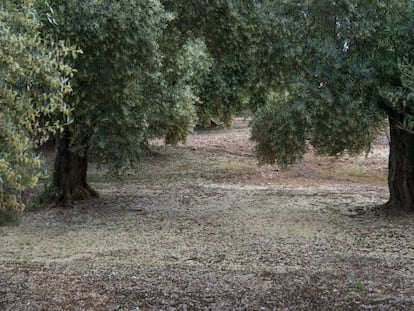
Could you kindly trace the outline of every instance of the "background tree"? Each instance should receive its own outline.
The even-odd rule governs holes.
[[[185,142],[188,133],[193,129],[197,122],[197,106],[200,102],[201,86],[211,67],[212,60],[208,52],[204,41],[198,38],[186,37],[181,37],[172,27],[167,27],[164,32],[160,42],[160,47],[163,57],[161,72],[164,82],[164,86],[162,90],[164,100],[162,109],[153,115],[150,127],[152,132],[157,136],[163,135],[168,144],[176,144],[179,142]]]
[[[326,0],[322,1],[258,1],[263,18],[259,34],[261,41],[257,50],[255,76],[264,78],[261,82],[265,89],[264,105],[257,105],[258,109],[253,122],[252,138],[257,142],[257,154],[262,163],[278,163],[285,165],[301,160],[308,141],[320,154],[337,155],[343,152],[358,153],[368,150],[385,117],[389,119],[391,138],[390,146],[389,177],[390,199],[386,206],[394,208],[414,209],[413,195],[414,191],[414,144],[412,128],[413,102],[408,66],[403,71],[399,65],[404,58],[409,64],[413,61],[414,39],[412,35],[414,24],[414,5],[412,1],[337,1]]]
[[[34,147],[40,144],[57,131],[67,122],[70,111],[64,100],[64,96],[70,92],[71,88],[68,81],[72,74],[72,68],[65,64],[64,59],[69,56],[73,57],[77,54],[74,49],[66,47],[63,42],[55,42],[46,37],[42,39],[39,30],[41,25],[37,14],[30,1],[7,1],[0,5],[0,212],[7,210],[22,210],[24,206],[21,196],[26,189],[35,187],[42,173],[40,160],[33,151]]]
[[[176,16],[169,24],[169,31],[174,32],[176,42],[182,42],[189,38],[203,41],[211,61],[210,70],[198,81],[199,91],[199,100],[196,104],[196,111],[199,125],[209,126],[212,119],[222,122],[227,126],[231,124],[233,116],[246,108],[246,103],[249,97],[249,87],[251,79],[249,74],[252,63],[252,51],[257,41],[254,35],[258,22],[254,1],[215,0],[177,1],[163,0],[162,2],[167,10]]]
[[[109,164],[118,169],[137,159],[145,148],[149,138],[156,136],[166,136],[170,142],[176,142],[184,139],[193,126],[195,114],[193,104],[198,98],[192,81],[197,79],[197,75],[208,69],[209,63],[203,43],[196,40],[190,40],[178,47],[167,49],[164,41],[171,42],[166,33],[166,26],[175,17],[164,10],[163,6],[156,0],[135,1],[131,0],[115,1],[50,1],[48,5],[40,0],[39,8],[44,15],[53,21],[44,29],[44,33],[51,34],[55,38],[75,45],[84,52],[72,62],[77,71],[73,81],[73,91],[67,99],[73,109],[73,122],[59,138],[54,174],[53,184],[57,198],[69,205],[75,199],[84,199],[98,194],[88,185],[86,178],[88,161],[91,157],[96,162]],[[49,4],[54,14],[50,17],[46,14],[50,9]]]

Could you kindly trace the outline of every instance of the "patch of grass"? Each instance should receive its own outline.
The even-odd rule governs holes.
[[[367,174],[366,173],[366,172],[364,168],[360,166],[358,166],[353,168],[347,173],[351,176],[356,177],[361,177]]]
[[[5,210],[7,211],[0,211],[0,226],[18,226],[20,223],[19,217],[19,213],[15,211],[9,211]]]
[[[340,208],[330,206],[326,208],[328,209],[327,210],[331,212],[331,213],[335,215],[339,215],[341,212]]]
[[[318,173],[321,178],[329,178],[338,180],[342,180],[353,183],[360,184],[365,184],[381,186],[386,186],[387,182],[387,176],[385,172],[379,171],[372,171],[366,170],[364,167],[359,166],[355,167],[336,169],[332,171],[320,172]]]
[[[354,282],[354,285],[356,289],[361,290],[363,289],[363,284],[362,279],[358,278],[356,278]]]
[[[387,177],[385,173],[377,172],[366,172],[366,170],[363,174],[357,173],[360,171],[351,171],[349,174],[347,179],[352,182],[362,184],[366,184],[382,186],[386,186],[387,182]]]

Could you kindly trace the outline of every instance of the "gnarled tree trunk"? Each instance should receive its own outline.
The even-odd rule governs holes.
[[[400,121],[398,117],[390,117],[390,135],[391,139],[390,143],[389,166],[388,180],[390,195],[390,199],[385,205],[387,208],[409,210],[414,211],[414,134],[411,134],[399,128],[398,125]]]
[[[87,151],[82,155],[71,149],[70,142],[70,134],[68,130],[65,130],[60,136],[57,141],[57,150],[54,167],[53,185],[58,194],[57,199],[64,204],[64,206],[68,207],[72,206],[74,200],[83,200],[92,197],[97,197],[98,193],[91,188],[86,181],[88,165]]]

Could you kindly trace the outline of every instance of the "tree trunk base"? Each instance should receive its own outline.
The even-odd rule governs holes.
[[[75,150],[71,150],[70,141],[70,135],[67,129],[57,141],[57,152],[55,162],[53,181],[53,186],[56,192],[55,201],[65,207],[73,207],[74,201],[99,197],[98,193],[90,187],[86,180],[87,176],[88,161],[87,156],[87,152],[80,153]]]
[[[390,201],[388,201],[382,205],[380,207],[384,214],[391,215],[402,215],[413,214],[414,210],[411,205],[403,205],[399,202],[393,202],[389,200]]]
[[[389,163],[388,182],[390,193],[390,200],[383,206],[388,209],[397,209],[407,211],[414,211],[414,135],[400,128],[401,118],[395,117],[390,117],[390,150]]]
[[[93,198],[98,198],[99,196],[98,192],[93,189],[88,185],[84,186],[76,186],[71,188],[66,192],[62,193],[59,199],[59,202],[66,208],[71,208],[75,205],[74,204],[75,201],[86,200]]]

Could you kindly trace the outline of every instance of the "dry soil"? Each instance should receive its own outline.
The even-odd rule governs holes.
[[[98,168],[91,169],[90,180],[101,195],[99,199],[77,203],[73,209],[52,208],[24,213],[19,227],[0,227],[0,310],[409,310],[414,309],[414,214],[385,214],[376,207],[387,200],[386,176],[388,145],[386,136],[380,137],[369,155],[355,158],[344,156],[338,158],[320,157],[309,151],[303,162],[284,171],[274,166],[257,166],[246,120],[237,119],[233,129],[200,131],[190,136],[186,145],[165,146],[162,141],[152,141],[153,155],[143,160],[122,180],[113,179]]]

